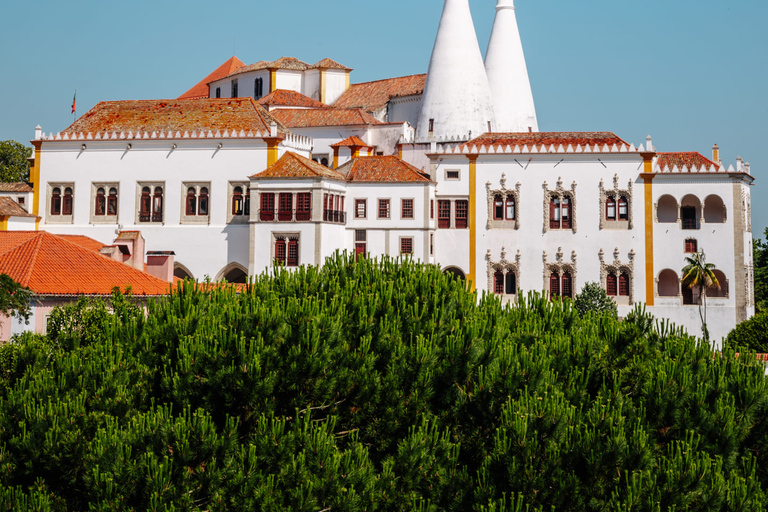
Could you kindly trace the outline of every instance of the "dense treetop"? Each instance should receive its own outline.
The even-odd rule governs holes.
[[[764,371],[747,356],[715,355],[708,346],[638,310],[621,321],[612,313],[579,315],[569,302],[554,304],[532,295],[515,307],[503,307],[494,296],[479,298],[434,267],[423,267],[409,261],[367,260],[357,263],[339,256],[324,266],[260,277],[239,295],[233,287],[198,287],[187,281],[168,299],[150,303],[147,315],[119,294],[113,298],[114,315],[101,303],[85,300],[52,316],[48,338],[29,335],[0,350],[0,510],[389,511],[749,511],[766,509],[766,391]]]
[[[32,148],[25,146],[17,141],[10,140],[0,141],[0,182],[29,182],[29,164],[28,160],[32,155]]]

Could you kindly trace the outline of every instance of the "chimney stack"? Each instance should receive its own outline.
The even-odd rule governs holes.
[[[712,147],[713,155],[712,159],[717,165],[721,164],[719,148],[717,144],[714,144],[713,149]]]
[[[113,244],[119,247],[124,256],[123,262],[141,271],[144,271],[144,260],[145,240],[139,231],[121,231]]]
[[[147,257],[146,272],[151,275],[168,282],[172,282],[174,277],[174,273],[175,253],[172,251],[153,251],[147,253]]]

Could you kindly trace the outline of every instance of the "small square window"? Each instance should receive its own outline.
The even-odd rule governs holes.
[[[355,241],[358,242],[366,242],[367,240],[367,234],[366,230],[355,230]]]
[[[405,237],[400,239],[400,250],[401,254],[413,254],[413,238],[409,237]]]
[[[686,239],[685,242],[685,252],[688,253],[694,253],[698,252],[697,241],[696,239]]]
[[[452,170],[446,170],[446,180],[459,180],[460,178],[460,172],[457,168]]]

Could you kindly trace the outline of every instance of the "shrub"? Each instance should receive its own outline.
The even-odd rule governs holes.
[[[745,349],[759,353],[768,353],[768,312],[762,312],[743,322],[736,326],[728,335],[725,342],[731,347]]]
[[[617,307],[615,302],[609,297],[604,289],[597,282],[589,282],[584,285],[581,292],[576,297],[574,301],[574,306],[583,318],[589,311],[599,315],[602,314],[617,315]]]

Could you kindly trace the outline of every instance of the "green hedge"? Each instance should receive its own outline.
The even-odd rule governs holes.
[[[27,336],[0,351],[0,510],[110,511],[484,511],[705,511],[766,510],[766,387],[762,368],[729,352],[717,357],[694,338],[637,310],[621,321],[609,315],[581,317],[569,302],[553,304],[532,294],[514,308],[504,308],[494,296],[480,298],[437,269],[403,261],[351,260],[340,255],[324,266],[260,277],[240,295],[231,287],[197,287],[187,281],[168,299],[150,303],[146,314],[116,296],[114,316],[85,301],[59,316],[51,339]]]
[[[745,349],[759,353],[768,353],[768,312],[762,312],[736,326],[729,334],[726,340],[727,344],[735,349]]]

